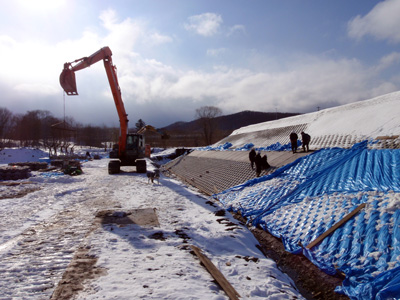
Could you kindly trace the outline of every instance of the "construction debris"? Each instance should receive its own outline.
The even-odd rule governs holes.
[[[0,167],[0,180],[15,180],[26,179],[30,177],[30,168],[26,166],[7,166],[3,167]]]

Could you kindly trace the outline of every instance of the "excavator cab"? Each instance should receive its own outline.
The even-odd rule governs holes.
[[[123,164],[128,165],[136,165],[135,161],[139,158],[139,159],[144,157],[145,146],[144,137],[143,135],[135,133],[128,133],[126,139],[126,144],[125,153],[123,154],[124,158],[121,160],[123,160]]]
[[[129,135],[128,133],[126,143],[126,150],[128,150],[137,149],[139,145],[139,137],[136,135]]]
[[[65,92],[69,95],[78,95],[76,84],[75,72],[70,69],[69,66],[71,64],[66,63],[63,70],[60,75],[60,84]]]

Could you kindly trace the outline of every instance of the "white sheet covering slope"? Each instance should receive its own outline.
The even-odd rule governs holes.
[[[313,137],[328,135],[345,135],[362,136],[366,138],[375,138],[379,136],[391,136],[400,134],[400,92],[395,92],[367,100],[361,101],[341,106],[301,115],[263,123],[243,127],[234,131],[230,136],[246,133],[250,133],[259,131],[284,127],[295,126],[301,124],[307,124],[306,131]]]

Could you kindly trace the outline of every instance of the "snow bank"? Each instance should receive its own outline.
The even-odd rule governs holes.
[[[23,148],[7,148],[0,151],[0,164],[6,164],[20,162],[37,162],[41,160],[41,159],[45,159],[48,158],[48,153],[44,152],[44,151],[39,149]]]

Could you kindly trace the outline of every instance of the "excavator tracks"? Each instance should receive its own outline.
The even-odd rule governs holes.
[[[84,247],[85,237],[95,228],[94,217],[97,208],[108,206],[112,203],[104,189],[104,198],[91,197],[88,190],[68,188],[54,196],[62,197],[65,208],[46,219],[27,228],[22,232],[7,240],[7,237],[3,237],[3,242],[0,246],[0,268],[2,272],[2,279],[0,283],[1,299],[50,299],[55,287],[61,279],[65,270],[70,263],[78,249]],[[7,285],[11,281],[15,282],[22,287],[15,290],[15,285]],[[13,226],[14,224],[0,224],[4,226]],[[15,224],[16,227],[22,224]]]

